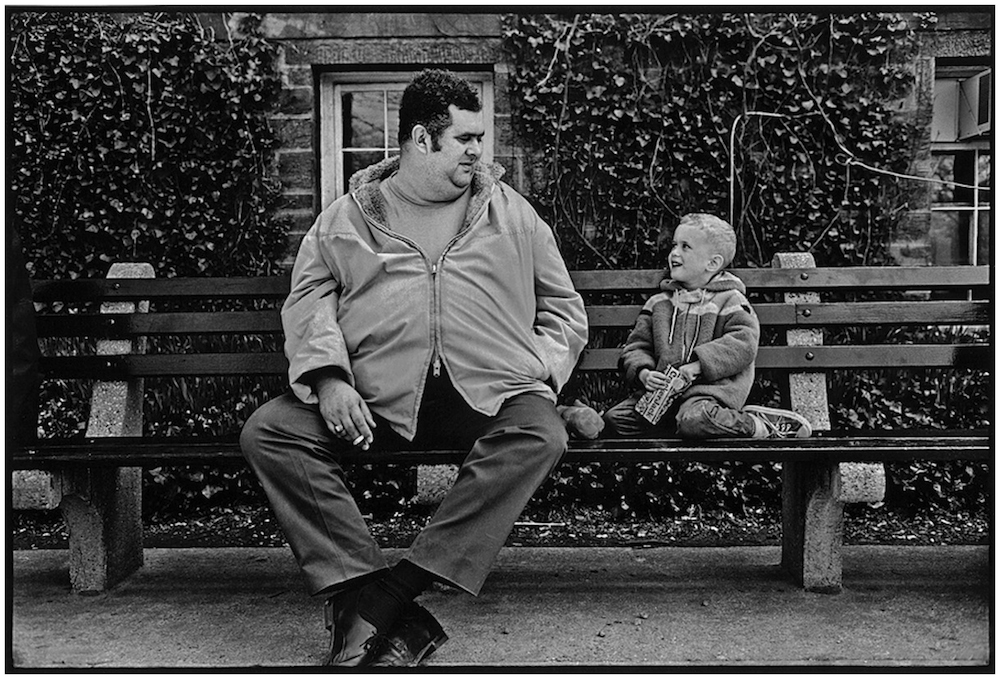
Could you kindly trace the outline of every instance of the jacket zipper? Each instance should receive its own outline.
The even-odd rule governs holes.
[[[439,347],[439,339],[438,324],[436,320],[438,316],[437,303],[438,298],[437,285],[437,281],[438,263],[431,264],[430,272],[431,276],[432,306],[432,371],[433,377],[438,378],[441,374],[441,359]]]
[[[470,230],[478,218],[478,214],[448,242],[436,263],[431,263],[421,248],[412,240],[394,232],[368,215],[357,199],[355,197],[355,203],[371,224],[378,228],[388,236],[402,241],[413,247],[430,266],[431,286],[431,307],[432,357],[431,361],[432,369],[432,375],[436,378],[441,376],[442,354],[440,350],[439,315],[439,299],[437,277],[439,266],[448,252],[466,232]],[[491,197],[496,188],[494,184],[490,189]],[[488,205],[488,201],[485,201],[484,208]]]
[[[431,265],[432,309],[433,346],[432,353],[432,374],[436,378],[441,376],[442,354],[440,346],[440,334],[437,320],[440,316],[439,309],[439,295],[437,277],[440,266],[450,250],[472,227],[478,219],[480,213],[477,213],[447,244],[443,250],[437,262]],[[491,198],[496,188],[494,184],[490,189]],[[483,205],[484,210],[488,205],[488,200]]]

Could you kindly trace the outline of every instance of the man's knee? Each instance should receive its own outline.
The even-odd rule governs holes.
[[[540,403],[532,409],[533,417],[521,424],[522,431],[529,434],[537,444],[532,447],[540,457],[548,459],[554,463],[561,459],[568,447],[569,436],[564,422],[554,404],[546,400],[539,398]]]
[[[286,397],[282,396],[266,402],[256,409],[248,418],[242,427],[239,440],[241,449],[245,457],[250,460],[262,453],[261,442],[267,438],[273,438],[280,431],[282,423],[287,423],[288,417]]]
[[[245,458],[251,459],[258,451],[262,433],[267,428],[266,421],[266,415],[261,414],[269,404],[265,403],[254,411],[245,422],[241,430],[239,439],[240,447]]]

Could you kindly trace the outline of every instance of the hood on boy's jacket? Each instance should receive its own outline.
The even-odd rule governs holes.
[[[704,287],[697,290],[704,290],[708,292],[718,292],[734,290],[746,295],[746,287],[742,280],[735,275],[727,271],[719,271]],[[660,283],[660,289],[663,291],[687,291],[687,289],[678,283],[669,278],[669,272],[666,271],[663,278]]]

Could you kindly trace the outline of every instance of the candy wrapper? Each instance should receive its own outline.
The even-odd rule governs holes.
[[[653,425],[657,424],[670,407],[690,384],[684,375],[676,368],[669,366],[664,371],[669,383],[666,388],[646,392],[635,405],[635,410]]]

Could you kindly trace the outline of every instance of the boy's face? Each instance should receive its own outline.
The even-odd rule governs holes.
[[[703,287],[721,267],[721,256],[713,248],[705,233],[692,226],[682,224],[674,231],[672,247],[668,257],[668,261],[671,279],[689,290]]]

